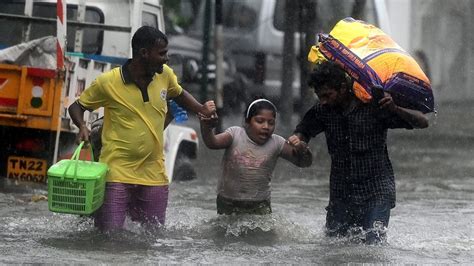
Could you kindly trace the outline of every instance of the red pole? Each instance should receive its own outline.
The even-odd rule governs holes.
[[[56,53],[57,59],[57,69],[61,71],[64,67],[64,58],[66,39],[66,1],[61,0],[57,0],[57,49]]]
[[[66,32],[67,34],[66,25],[66,4],[66,0],[57,0],[57,48],[56,50],[58,79],[64,79],[65,72],[64,61],[65,52],[66,46]],[[64,90],[61,88],[62,92],[61,93],[60,105],[57,124],[55,143],[53,158],[53,163],[57,163],[59,148],[59,141],[61,129],[61,124],[62,120],[61,113],[63,109]],[[64,81],[62,84],[64,85]]]

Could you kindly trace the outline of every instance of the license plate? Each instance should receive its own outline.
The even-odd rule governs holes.
[[[24,181],[42,182],[45,183],[46,181],[47,161],[45,160],[33,158],[13,156],[9,156],[8,158],[7,177],[13,179]]]

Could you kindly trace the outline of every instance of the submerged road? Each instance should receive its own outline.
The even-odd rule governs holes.
[[[288,264],[387,263],[406,264],[456,263],[471,264],[474,254],[474,123],[472,119],[473,103],[440,104],[437,116],[432,118],[430,128],[422,130],[392,130],[389,135],[389,151],[396,175],[397,193],[397,207],[393,209],[388,234],[388,244],[381,246],[366,246],[354,243],[351,239],[327,239],[323,232],[328,194],[329,161],[323,136],[319,136],[310,143],[315,156],[313,166],[307,169],[300,169],[280,159],[272,181],[273,189],[272,195],[273,215],[265,217],[218,217],[215,210],[215,190],[217,176],[220,172],[220,161],[223,151],[208,150],[201,142],[198,158],[195,162],[198,178],[192,181],[171,183],[166,225],[156,231],[147,231],[131,221],[127,221],[126,230],[112,235],[104,235],[95,230],[90,219],[71,215],[55,214],[48,211],[45,186],[0,182],[0,263],[85,263],[127,264],[142,263],[251,263]],[[224,121],[225,127],[242,123],[240,116],[227,116]],[[292,130],[279,123],[276,132],[286,137]],[[187,124],[198,130],[198,122],[192,117]]]

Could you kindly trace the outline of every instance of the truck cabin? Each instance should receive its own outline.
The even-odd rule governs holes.
[[[131,55],[130,46],[131,33],[144,24],[164,30],[164,23],[162,13],[162,7],[159,0],[146,0],[140,1],[116,0],[112,1],[98,0],[67,0],[67,52],[72,52],[113,57],[127,58]],[[56,36],[56,7],[57,1],[49,0],[35,0],[31,1],[3,0],[0,15],[0,49],[48,36]]]

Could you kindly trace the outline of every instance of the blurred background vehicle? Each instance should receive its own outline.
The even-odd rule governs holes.
[[[372,23],[379,24],[380,9],[373,0],[358,0],[336,1],[325,0],[313,1],[301,1],[300,16],[314,17],[314,23],[310,25],[295,16],[296,29],[294,33],[294,52],[284,51],[285,7],[286,0],[227,0],[222,2],[224,52],[227,64],[231,66],[226,74],[231,79],[226,83],[234,85],[225,87],[224,98],[227,103],[243,101],[252,97],[257,94],[264,94],[278,104],[283,98],[292,102],[295,110],[302,108],[303,98],[311,103],[315,100],[314,95],[304,93],[307,88],[305,82],[301,83],[301,69],[306,67],[307,46],[304,42],[307,27],[313,27],[311,32],[328,32],[339,18],[351,16],[365,20]],[[175,47],[182,51],[194,50],[194,59],[198,61],[202,54],[202,41],[205,34],[204,29],[206,1],[181,0],[179,6],[173,8],[179,10],[167,16],[176,17],[177,13],[181,14],[179,21],[186,21],[176,37],[171,38],[171,47]],[[285,75],[291,75],[291,93],[285,97],[282,93],[282,80]],[[291,74],[284,69],[284,57],[288,54],[298,59],[291,62]],[[215,1],[211,1],[211,14],[215,13]],[[212,16],[210,25],[214,25],[214,21]],[[215,69],[211,62],[209,69]],[[308,3],[313,5],[303,6]],[[212,36],[213,30],[209,30]]]
[[[474,90],[472,90],[473,68],[474,53],[471,29],[473,25],[471,14],[474,10],[474,1],[466,0],[451,1],[433,0],[302,0],[298,1],[280,0],[224,0],[223,5],[223,20],[224,47],[226,56],[234,62],[237,73],[242,74],[250,82],[247,93],[249,97],[257,91],[273,96],[278,101],[284,93],[281,89],[282,81],[284,76],[290,80],[285,84],[292,84],[291,94],[284,97],[298,106],[298,100],[303,94],[303,108],[308,105],[305,100],[313,101],[312,94],[306,94],[304,78],[307,67],[303,67],[308,49],[309,29],[316,33],[329,31],[339,19],[349,16],[364,20],[381,28],[415,58],[430,78],[436,99],[440,101],[462,101],[474,99]],[[202,42],[205,17],[205,0],[165,0],[164,4],[167,10],[166,14],[173,22],[181,27],[181,32]],[[294,35],[293,51],[284,50],[285,21],[293,23]],[[287,70],[283,76],[283,69],[290,66],[283,64],[285,56],[291,56],[291,74]],[[286,3],[292,3],[289,7],[297,9],[293,16],[288,16],[289,10],[285,7]]]
[[[167,29],[172,29],[167,32],[169,40],[169,54],[174,56],[174,60],[179,60],[182,67],[179,74],[182,86],[197,98],[203,101],[210,99],[215,99],[215,87],[216,71],[215,54],[210,51],[205,74],[207,79],[203,81],[203,39],[184,33],[184,29],[181,28],[169,19],[165,20]],[[223,100],[225,113],[241,111],[248,98],[247,93],[251,83],[246,76],[237,71],[234,59],[226,55],[224,56],[223,71],[224,75],[223,80],[224,97]]]

